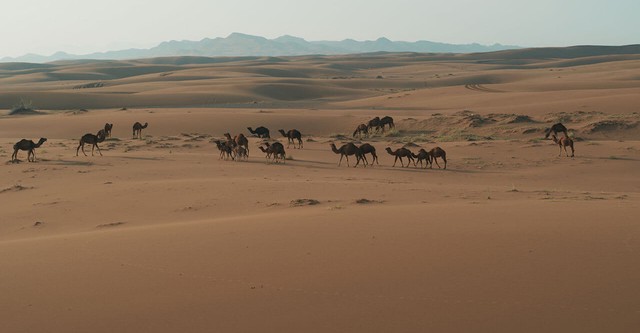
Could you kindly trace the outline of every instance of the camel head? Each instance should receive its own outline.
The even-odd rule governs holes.
[[[40,138],[37,144],[36,143],[36,147],[38,147],[42,145],[43,143],[47,141],[47,138]]]
[[[278,132],[280,132],[283,136],[287,137],[285,136],[288,136],[286,132],[282,129],[279,129]]]
[[[394,153],[390,147],[386,147],[385,149],[389,154],[394,155]]]

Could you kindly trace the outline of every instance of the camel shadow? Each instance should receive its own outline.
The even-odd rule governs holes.
[[[57,159],[59,160],[40,159],[36,162],[31,162],[33,163],[37,163],[47,165],[53,165],[74,166],[89,166],[94,164],[93,162],[87,161],[67,160]]]
[[[159,157],[145,157],[127,156],[121,156],[120,158],[126,159],[137,160],[157,161],[171,161],[167,159]]]

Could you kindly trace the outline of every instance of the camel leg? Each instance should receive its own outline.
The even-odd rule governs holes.
[[[435,158],[433,159],[436,164],[438,167],[439,168],[441,168],[437,161],[437,157],[433,157]]]
[[[344,155],[346,159],[348,167],[350,166],[349,163],[348,155]]]
[[[345,155],[341,155],[340,158],[338,166],[342,165],[341,164],[341,162],[343,158]]]
[[[570,147],[572,152],[571,157],[574,157],[574,148],[572,144]]]
[[[402,157],[399,157],[401,164],[402,167],[404,167],[404,166],[403,162]]]
[[[14,149],[14,153],[12,155],[12,161],[17,161],[17,154],[19,149]]]
[[[366,167],[366,165],[369,165],[369,163],[366,157],[367,156],[363,154],[361,157],[362,161],[363,159],[363,163]]]
[[[394,163],[392,167],[395,167],[396,163],[398,159],[397,155],[394,160]]]
[[[30,150],[29,153],[30,156],[31,154],[31,162],[35,162],[35,150]]]
[[[99,147],[96,142],[95,146],[100,154],[100,156],[103,156]]]
[[[86,152],[84,150],[84,143],[80,143],[82,144],[78,147],[81,148],[82,151],[85,156],[87,156]]]

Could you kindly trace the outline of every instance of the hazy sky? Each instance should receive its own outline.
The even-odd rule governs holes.
[[[225,37],[234,31],[271,38],[287,34],[311,40],[341,40],[347,38],[370,40],[380,37],[407,41],[426,40],[450,43],[508,44],[526,46],[562,46],[586,44],[619,45],[640,43],[640,0],[351,0],[183,0],[177,1],[139,0],[2,0],[0,26],[0,57],[34,53],[49,55],[57,51],[79,54],[136,47],[147,48],[168,40],[199,40],[205,38]]]

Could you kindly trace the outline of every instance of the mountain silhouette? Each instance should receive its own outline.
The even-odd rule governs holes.
[[[203,56],[207,57],[230,56],[281,56],[350,54],[380,52],[409,52],[432,53],[464,53],[487,52],[514,49],[521,47],[497,44],[488,46],[477,44],[450,44],[425,41],[410,42],[398,41],[392,41],[383,37],[373,41],[358,41],[351,39],[347,39],[340,41],[307,41],[302,38],[286,35],[273,39],[239,33],[235,32],[224,38],[206,38],[199,41],[167,41],[149,49],[132,49],[77,55],[59,52],[49,56],[30,54],[14,58],[8,57],[0,59],[3,62],[23,62],[42,63],[60,60],[93,59],[117,60],[173,56]]]

